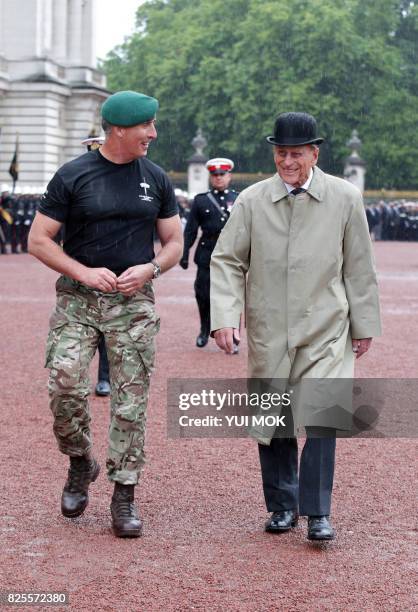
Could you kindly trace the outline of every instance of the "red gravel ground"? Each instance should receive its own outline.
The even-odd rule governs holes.
[[[157,371],[153,378],[146,443],[148,460],[138,492],[140,508],[146,526],[141,540],[116,540],[110,530],[109,502],[112,489],[103,472],[91,489],[90,504],[83,517],[73,520],[63,518],[58,508],[68,460],[58,452],[53,436],[46,389],[47,371],[43,369],[43,356],[49,315],[54,303],[54,273],[27,255],[0,256],[1,292],[0,296],[1,402],[1,574],[0,591],[68,591],[71,605],[59,609],[80,611],[107,610],[127,611],[192,610],[219,611],[414,610],[414,577],[416,530],[414,503],[416,487],[416,442],[409,439],[355,439],[338,441],[333,516],[338,536],[333,543],[318,546],[308,543],[304,518],[294,532],[276,536],[262,531],[266,514],[262,494],[256,444],[248,439],[168,440],[166,429],[166,382],[169,377],[245,377],[245,351],[234,357],[223,355],[212,343],[203,350],[194,347],[198,325],[193,293],[194,267],[186,272],[177,267],[156,283],[162,324],[158,340]],[[378,243],[375,248],[380,280],[385,335],[374,342],[371,352],[359,362],[358,376],[418,378],[418,244]],[[96,455],[104,462],[108,421],[108,400],[91,397]]]

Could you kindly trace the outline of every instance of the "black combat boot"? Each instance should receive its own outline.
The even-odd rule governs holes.
[[[88,490],[90,483],[96,480],[100,471],[100,467],[98,463],[95,459],[89,460],[83,457],[70,457],[70,468],[68,472],[68,477],[63,490],[61,501],[61,510],[63,515],[70,518],[74,518],[80,516],[84,511],[88,504]]]
[[[142,530],[142,523],[138,515],[134,502],[134,485],[123,485],[116,482],[111,504],[112,526],[114,533],[117,537],[140,537]]]

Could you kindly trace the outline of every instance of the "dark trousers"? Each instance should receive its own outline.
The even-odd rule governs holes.
[[[210,330],[210,270],[208,267],[198,266],[197,273],[194,285],[196,299],[199,311],[201,326],[201,333],[204,335],[209,336]]]
[[[109,364],[107,355],[105,342],[104,335],[100,334],[98,346],[99,354],[98,379],[100,381],[105,381],[110,382],[109,369]]]
[[[0,253],[5,254],[7,251],[6,245],[8,241],[9,233],[9,225],[1,216],[0,219]]]
[[[259,451],[264,495],[267,509],[270,512],[285,510],[298,510],[301,515],[313,516],[330,515],[331,499],[335,461],[335,451],[336,445],[335,430],[327,428],[309,427],[307,431],[307,438],[302,451],[298,478],[298,447],[297,438],[273,438],[269,447],[259,444]]]
[[[11,247],[12,253],[16,253],[18,252],[18,248],[21,242],[22,228],[23,227],[21,224],[17,225],[12,223],[11,228],[10,237],[11,243]]]
[[[26,253],[28,252],[28,237],[30,229],[30,225],[28,225],[22,224],[21,227],[20,236],[21,252]]]

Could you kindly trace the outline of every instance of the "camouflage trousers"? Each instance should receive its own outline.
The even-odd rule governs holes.
[[[149,379],[154,366],[154,338],[159,329],[159,317],[155,314],[152,283],[147,283],[142,290],[133,296],[123,296],[120,292],[104,293],[89,288],[62,275],[56,283],[57,295],[56,308],[51,317],[47,346],[45,367],[50,369],[48,388],[51,408],[54,418],[54,431],[60,451],[71,456],[82,456],[92,447],[88,398],[90,391],[89,366],[97,348],[100,331],[104,334],[110,369],[111,393],[111,414],[107,463],[108,479],[123,484],[137,484],[141,468],[144,462],[144,443],[146,412],[149,390]]]

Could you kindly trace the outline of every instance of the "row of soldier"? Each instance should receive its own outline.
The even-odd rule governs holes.
[[[32,194],[22,194],[16,195],[4,190],[0,197],[0,253],[5,255],[8,251],[8,244],[12,253],[26,253],[28,249],[27,244],[29,231],[39,204],[41,196]]]
[[[27,253],[27,240],[30,228],[40,201],[41,195],[27,194],[15,195],[5,191],[0,194],[0,254],[13,253]],[[418,241],[418,202],[409,202],[402,200],[400,201],[386,202],[382,201],[366,206],[366,214],[370,233],[375,240],[406,241]],[[187,201],[187,195],[184,191],[177,195],[180,190],[176,190],[180,213],[184,226],[190,211],[191,201]]]
[[[418,202],[408,202],[403,200],[401,201],[385,202],[381,201],[376,204],[372,204],[366,207],[366,214],[370,233],[375,240],[408,241],[418,241]]]

